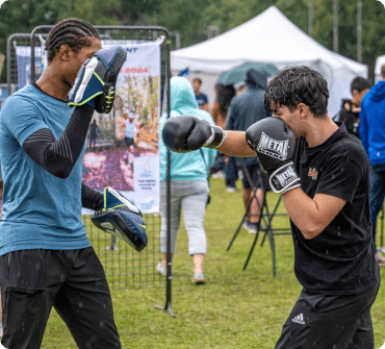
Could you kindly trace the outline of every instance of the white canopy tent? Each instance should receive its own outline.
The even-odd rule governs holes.
[[[212,96],[211,91],[208,91],[206,81],[217,77],[220,73],[231,69],[246,62],[252,62],[271,63],[279,69],[289,66],[302,65],[308,65],[328,78],[330,91],[329,112],[331,116],[335,115],[340,108],[342,98],[350,98],[350,81],[357,76],[368,77],[368,69],[366,65],[353,61],[327,49],[313,39],[296,26],[278,10],[275,6],[271,6],[264,12],[239,26],[211,39],[195,45],[171,52],[171,67],[174,73],[188,68],[194,77],[199,76],[204,82],[203,90]]]

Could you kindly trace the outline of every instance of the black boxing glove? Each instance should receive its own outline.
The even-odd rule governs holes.
[[[201,147],[216,148],[222,145],[227,136],[223,129],[217,126],[213,126],[204,120],[194,116],[184,115],[179,115],[181,116],[170,117],[165,123],[163,128],[162,135],[165,145],[172,151],[179,153],[185,153],[200,149]]]
[[[246,132],[246,139],[248,144],[256,153],[263,171],[268,173],[270,186],[274,192],[281,194],[300,186],[300,180],[292,160],[294,156],[295,148],[295,137],[292,130],[282,119],[275,117],[269,117],[258,122],[249,127]]]

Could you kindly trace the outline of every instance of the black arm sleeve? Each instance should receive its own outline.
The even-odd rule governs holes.
[[[94,210],[98,210],[101,209],[104,202],[104,198],[103,194],[92,189],[87,186],[83,183],[82,182],[81,193],[82,207]]]
[[[57,141],[50,129],[40,129],[27,138],[23,145],[25,152],[38,164],[47,171],[53,175],[60,178],[67,178],[72,171],[82,151],[91,119],[93,114],[94,108],[87,104],[81,107],[76,107],[65,130]]]

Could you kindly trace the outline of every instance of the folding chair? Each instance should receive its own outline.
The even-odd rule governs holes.
[[[274,233],[274,229],[272,227],[272,221],[275,216],[288,215],[286,214],[278,214],[277,210],[281,201],[281,196],[278,200],[274,207],[272,213],[269,213],[269,209],[266,198],[266,194],[267,190],[266,185],[263,180],[262,170],[259,166],[258,180],[257,183],[253,183],[251,176],[243,160],[244,159],[238,159],[247,181],[252,189],[252,196],[249,202],[244,215],[227,249],[229,251],[239,232],[246,217],[249,213],[253,200],[255,200],[260,210],[260,218],[257,224],[257,232],[250,250],[242,270],[246,269],[259,237],[259,232],[264,232],[264,234],[261,245],[262,247],[266,238],[268,238],[272,254],[273,276],[276,277],[276,256],[274,235],[286,235],[290,228],[275,229],[279,233]],[[258,188],[261,188],[263,192],[263,204],[260,203],[256,194]]]

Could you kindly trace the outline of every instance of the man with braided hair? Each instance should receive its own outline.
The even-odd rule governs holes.
[[[37,82],[27,86],[7,99],[0,115],[0,148],[5,183],[3,216],[0,222],[0,281],[4,320],[4,335],[1,343],[7,348],[40,348],[46,325],[53,306],[69,328],[79,348],[122,348],[114,320],[110,293],[103,267],[88,240],[81,216],[81,206],[99,211],[105,205],[104,197],[81,183],[83,157],[87,132],[95,108],[107,108],[114,97],[108,96],[107,103],[98,104],[105,92],[100,91],[83,101],[79,100],[79,93],[72,99],[67,99],[71,88],[79,89],[78,81],[83,81],[80,71],[102,61],[102,54],[111,54],[110,50],[102,50],[99,34],[91,25],[81,19],[67,19],[57,24],[50,33],[46,42],[49,63],[44,73]],[[123,64],[126,55],[119,55],[119,64]],[[119,72],[121,65],[115,68],[113,79]],[[110,69],[106,67],[107,76],[114,66],[112,61]],[[116,48],[115,52],[119,53],[122,48]],[[72,110],[69,105],[77,106]]]

